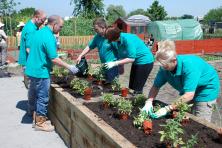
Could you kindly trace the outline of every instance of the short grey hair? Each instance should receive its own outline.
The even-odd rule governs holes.
[[[166,40],[164,41],[162,41],[158,42],[158,51],[156,53],[156,60],[160,62],[161,63],[162,63],[166,64],[170,62],[174,59],[175,59],[177,55],[176,50],[175,44],[174,41]]]
[[[47,24],[51,25],[56,24],[58,24],[61,20],[62,22],[62,18],[60,16],[56,15],[53,15],[49,17],[48,20]]]

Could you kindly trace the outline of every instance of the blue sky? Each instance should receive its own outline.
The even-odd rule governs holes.
[[[184,14],[189,14],[195,16],[203,16],[211,9],[217,8],[221,6],[222,6],[222,0],[159,0],[160,5],[164,6],[164,7],[168,14],[168,16],[181,16]],[[70,6],[70,0],[14,0],[17,2],[21,2],[21,5],[17,6],[17,10],[28,7],[32,7],[45,10],[48,15],[57,14],[63,16],[69,16],[72,14],[73,6]],[[140,8],[145,9],[149,8],[153,1],[154,0],[104,0],[105,8],[107,8],[107,6],[111,4],[116,5],[122,5],[126,11],[128,13],[133,10]]]

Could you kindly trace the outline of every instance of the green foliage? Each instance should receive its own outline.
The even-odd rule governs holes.
[[[160,20],[164,20],[167,15],[167,13],[164,8],[164,7],[158,4],[160,3],[156,0],[152,3],[152,4],[148,10],[147,8],[148,14],[148,15],[152,21]]]
[[[118,6],[113,5],[109,5],[107,9],[106,19],[107,19],[109,24],[111,25],[112,24],[120,17],[125,17],[126,15],[126,13],[122,5],[116,5]]]
[[[208,24],[210,21],[222,21],[222,6],[220,7],[215,9],[211,9],[204,17],[204,22]]]
[[[188,14],[184,14],[185,15],[181,16],[181,19],[193,19],[195,17],[193,16]]]
[[[93,74],[97,80],[104,80],[104,77],[105,69],[103,65],[102,66],[96,67],[93,72]]]
[[[92,28],[94,18],[92,19],[79,16],[80,17],[75,17],[69,20],[65,21],[64,22],[63,28],[62,29],[60,33],[61,36],[75,36],[90,35],[94,34],[94,32]]]
[[[53,68],[53,72],[52,73],[57,77],[64,77],[68,75],[69,74],[69,70],[63,67],[60,67],[56,65],[54,65]]]
[[[132,111],[132,106],[133,108],[132,103],[130,100],[126,100],[126,99],[121,97],[120,99],[119,97],[117,108],[118,108],[118,112],[123,114],[127,114],[130,115]]]
[[[73,89],[76,91],[78,91],[76,92],[82,95],[84,95],[84,90],[89,87],[90,87],[90,85],[88,81],[82,79],[76,78],[75,78],[71,81],[70,85],[72,88]]]
[[[151,121],[151,120],[148,116],[148,115],[144,110],[143,112],[140,108],[140,112],[138,116],[136,117],[134,117],[133,123],[135,127],[138,127],[136,128],[141,129],[144,121],[147,120]]]
[[[191,139],[190,139],[186,142],[185,146],[180,147],[182,148],[193,148],[195,144],[199,143],[196,141],[198,141],[197,137],[198,133],[194,135],[191,135]]]
[[[71,0],[70,3],[72,5],[74,5],[73,15],[76,16],[82,16],[86,18],[94,18],[98,16],[102,16],[104,13],[104,8],[103,10],[104,5],[102,0]]]
[[[145,94],[140,94],[136,95],[136,96],[134,100],[133,99],[133,104],[136,106],[144,106],[145,104],[146,99],[148,99],[143,95]]]
[[[107,102],[108,104],[112,106],[116,106],[117,102],[117,99],[112,96],[114,95],[110,93],[106,93],[104,94],[103,94],[102,98],[103,102]]]
[[[181,137],[181,136],[183,133],[183,129],[180,127],[182,126],[178,121],[174,119],[169,119],[171,120],[167,120],[165,125],[159,125],[162,126],[164,128],[163,131],[159,131],[159,132],[161,135],[160,140],[161,142],[165,141],[165,142],[170,144],[174,147],[177,147],[179,145],[183,145],[184,143]]]
[[[15,7],[21,3],[18,3],[13,0],[1,0],[0,3],[0,16],[8,16],[12,14],[14,11],[15,13]]]
[[[176,102],[175,103],[179,112],[178,113],[177,117],[175,119],[179,122],[180,122],[184,119],[185,115],[186,112],[190,111],[193,104],[190,104],[190,105],[182,101],[182,99],[181,99]]]
[[[147,15],[147,12],[143,9],[137,9],[133,11],[131,11],[128,15],[128,17],[135,15]]]
[[[160,108],[161,109],[162,106],[160,104],[156,104],[153,108],[153,112],[157,112]]]
[[[116,78],[112,81],[111,86],[113,91],[120,91],[121,89],[121,85],[119,81],[118,77],[114,77]]]

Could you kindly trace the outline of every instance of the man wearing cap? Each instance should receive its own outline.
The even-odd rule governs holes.
[[[19,22],[18,26],[17,24],[18,31],[16,33],[16,38],[18,50],[20,50],[20,43],[22,30],[25,25],[25,23],[23,22]]]
[[[6,65],[7,55],[7,44],[6,40],[7,42],[7,37],[6,33],[5,33],[3,28],[4,26],[4,24],[0,22],[0,67],[4,66]]]
[[[18,63],[23,66],[24,70],[25,70],[26,63],[28,56],[30,46],[32,43],[30,40],[32,35],[34,34],[45,21],[46,19],[46,15],[44,11],[40,10],[35,10],[34,14],[32,19],[28,21],[22,30],[21,38],[20,42],[20,46],[19,57]],[[35,108],[35,104],[33,96],[30,92],[30,90],[29,89],[28,96],[28,109],[27,111],[28,115],[32,116],[33,112]],[[29,82],[28,78],[25,74],[24,77],[24,81],[26,88],[28,88]]]

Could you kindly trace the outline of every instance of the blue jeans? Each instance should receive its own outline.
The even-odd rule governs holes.
[[[110,69],[105,71],[105,76],[106,82],[110,82],[109,83],[113,81],[115,78],[116,77],[120,76],[119,75],[119,71],[118,66],[116,66]]]
[[[36,115],[41,116],[47,116],[47,110],[49,99],[50,80],[50,78],[39,78],[29,77],[30,79],[29,97],[30,96],[32,98],[30,103],[33,105],[33,103],[35,108],[36,114]]]

